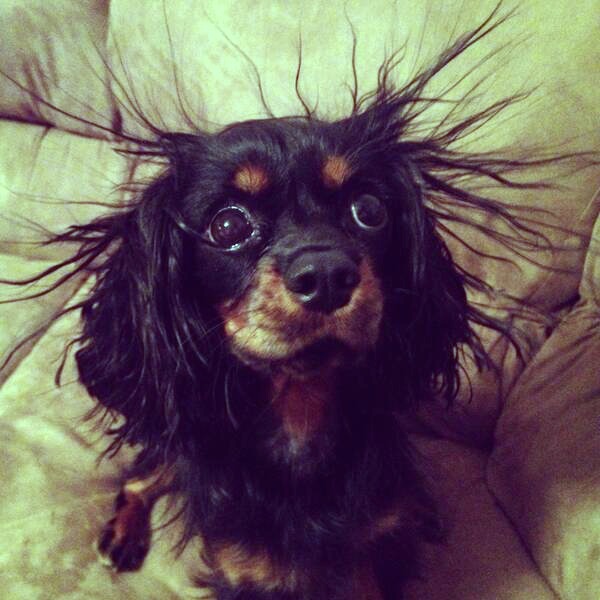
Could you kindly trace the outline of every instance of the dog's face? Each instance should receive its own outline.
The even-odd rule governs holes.
[[[196,439],[205,423],[211,428],[223,419],[236,422],[240,409],[249,419],[261,409],[251,404],[285,398],[288,422],[296,425],[296,409],[303,420],[306,398],[313,397],[317,413],[330,405],[330,399],[357,393],[357,381],[364,397],[372,393],[382,411],[396,410],[440,390],[452,397],[458,381],[456,345],[473,340],[463,280],[435,229],[435,218],[426,204],[427,185],[422,168],[430,146],[401,141],[404,124],[399,100],[376,99],[371,105],[340,121],[326,122],[310,117],[259,120],[234,124],[215,134],[165,134],[161,140],[162,155],[169,160],[164,173],[146,188],[128,209],[84,228],[90,254],[116,248],[99,267],[96,287],[83,305],[84,328],[77,360],[82,382],[101,405],[126,417],[120,440]]]
[[[343,126],[289,119],[238,124],[211,138],[187,139],[179,167],[185,171],[179,209],[186,227],[193,232],[191,277],[222,319],[224,332],[233,353],[246,364],[260,370],[281,371],[301,378],[343,362],[353,361],[376,346],[380,336],[390,259],[394,229],[399,227],[404,216],[414,212],[415,189],[406,184],[398,188],[397,165],[389,165],[390,157],[372,151],[365,157],[351,140],[345,139]],[[408,235],[393,242],[403,247]],[[396,187],[389,185],[394,170]]]

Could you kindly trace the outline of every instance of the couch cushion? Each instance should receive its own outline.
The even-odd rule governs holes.
[[[95,136],[108,137],[107,133],[53,110],[20,88],[24,87],[43,99],[83,118],[110,127],[116,112],[109,90],[107,71],[100,53],[104,53],[107,31],[107,14],[110,3],[103,0],[81,0],[77,2],[66,0],[4,0],[0,5],[0,21],[3,25],[0,40],[0,71],[20,84],[14,85],[4,80],[0,86],[0,114],[22,120],[46,123]]]
[[[109,210],[107,203],[119,204],[125,194],[115,187],[134,172],[134,164],[115,152],[108,142],[66,133],[57,129],[23,123],[0,121],[0,280],[23,280],[32,277],[75,252],[74,246],[60,245],[44,246],[40,244],[49,234],[61,232],[71,225],[85,223]],[[0,365],[17,345],[37,332],[41,334],[74,291],[82,278],[29,302],[5,303],[10,299],[38,293],[67,273],[64,269],[30,287],[0,285]],[[7,368],[0,371],[0,385],[31,348],[37,337],[35,334],[14,356]]]
[[[463,445],[419,436],[415,442],[429,468],[431,485],[441,508],[447,531],[447,541],[439,545],[425,545],[422,549],[422,580],[410,581],[406,591],[406,600],[555,600],[555,596],[537,571],[511,525],[496,504],[485,483],[486,454]]]
[[[50,234],[61,232],[71,225],[85,223],[110,210],[110,204],[117,205],[123,200],[124,192],[117,187],[129,179],[132,171],[132,162],[114,150],[109,142],[71,134],[57,129],[17,122],[0,121],[0,251],[6,254],[14,254],[28,258],[44,260],[63,258],[74,250],[56,245],[43,247],[40,243]]]
[[[507,401],[496,432],[496,445],[490,461],[488,474],[491,487],[523,538],[539,568],[560,596],[566,600],[596,600],[600,587],[600,253],[600,219],[595,228],[595,238],[587,258],[581,289],[581,300],[555,331],[522,375]]]

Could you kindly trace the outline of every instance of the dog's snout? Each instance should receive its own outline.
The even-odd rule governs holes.
[[[354,290],[360,282],[358,264],[342,250],[334,249],[327,250],[307,250],[298,255],[290,264],[284,275],[284,281],[287,289],[291,291],[302,305],[311,310],[330,313],[348,304]]]

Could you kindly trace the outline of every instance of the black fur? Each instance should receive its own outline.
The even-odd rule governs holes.
[[[481,366],[489,360],[473,328],[476,323],[512,335],[507,325],[466,302],[466,286],[486,290],[484,283],[456,266],[439,232],[451,233],[444,223],[456,221],[481,229],[481,225],[452,213],[451,205],[491,214],[509,226],[509,233],[487,232],[510,247],[540,242],[530,223],[518,220],[500,201],[472,192],[459,185],[470,177],[479,177],[505,187],[534,187],[540,184],[515,183],[510,175],[561,158],[524,160],[463,153],[452,145],[502,111],[514,98],[505,99],[459,122],[441,124],[432,134],[417,136],[415,122],[430,104],[444,100],[426,97],[426,86],[445,66],[504,21],[495,13],[478,28],[462,37],[431,66],[399,89],[390,80],[398,57],[392,56],[381,68],[377,90],[361,98],[353,91],[354,109],[348,117],[335,122],[323,121],[307,107],[303,116],[238,123],[214,134],[165,132],[153,127],[154,140],[139,140],[138,154],[164,161],[164,172],[126,207],[86,225],[74,226],[52,240],[78,244],[74,256],[40,275],[40,279],[64,266],[73,268],[56,286],[85,270],[97,277],[89,297],[74,308],[81,309],[83,328],[75,353],[81,381],[99,404],[93,414],[103,414],[114,452],[124,444],[140,444],[142,449],[132,475],[141,475],[161,464],[175,465],[175,488],[185,497],[186,541],[199,534],[204,538],[210,565],[210,548],[221,542],[241,544],[249,553],[266,550],[277,561],[307,574],[307,583],[293,592],[269,592],[250,586],[233,589],[216,575],[205,579],[221,600],[331,600],[349,594],[347,573],[371,557],[386,600],[399,597],[402,580],[418,573],[414,558],[419,540],[435,538],[436,515],[398,416],[418,403],[440,395],[451,401],[459,391],[459,349],[469,346]],[[282,238],[307,230],[317,222],[337,232],[373,263],[384,294],[383,326],[375,347],[355,362],[339,368],[332,405],[321,434],[298,456],[281,447],[281,425],[271,406],[266,372],[243,363],[230,352],[217,307],[221,301],[241,296],[251,279],[258,259],[272,252]],[[250,207],[261,225],[259,237],[241,251],[228,253],[207,242],[205,232],[214,212],[232,200]],[[383,201],[390,219],[384,230],[373,235],[357,231],[348,220],[348,199],[366,191]],[[264,164],[273,185],[258,200],[246,197],[228,183],[237,166],[249,160]],[[319,184],[319,167],[328,155],[350,156],[354,175],[340,190],[330,191]],[[371,542],[360,542],[357,532],[368,528],[374,518],[400,505],[410,517],[395,530]]]

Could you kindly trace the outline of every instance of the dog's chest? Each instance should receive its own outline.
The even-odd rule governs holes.
[[[289,441],[290,449],[302,447],[315,437],[323,434],[326,416],[332,410],[333,394],[333,385],[330,378],[322,376],[304,380],[293,380],[281,375],[273,380],[273,406],[276,414],[281,421],[282,432]]]
[[[274,379],[272,384],[271,411],[273,426],[266,444],[268,455],[265,460],[272,461],[287,472],[289,478],[311,478],[334,460],[338,441],[338,409],[333,380],[327,377],[302,380],[295,380],[283,377]]]

